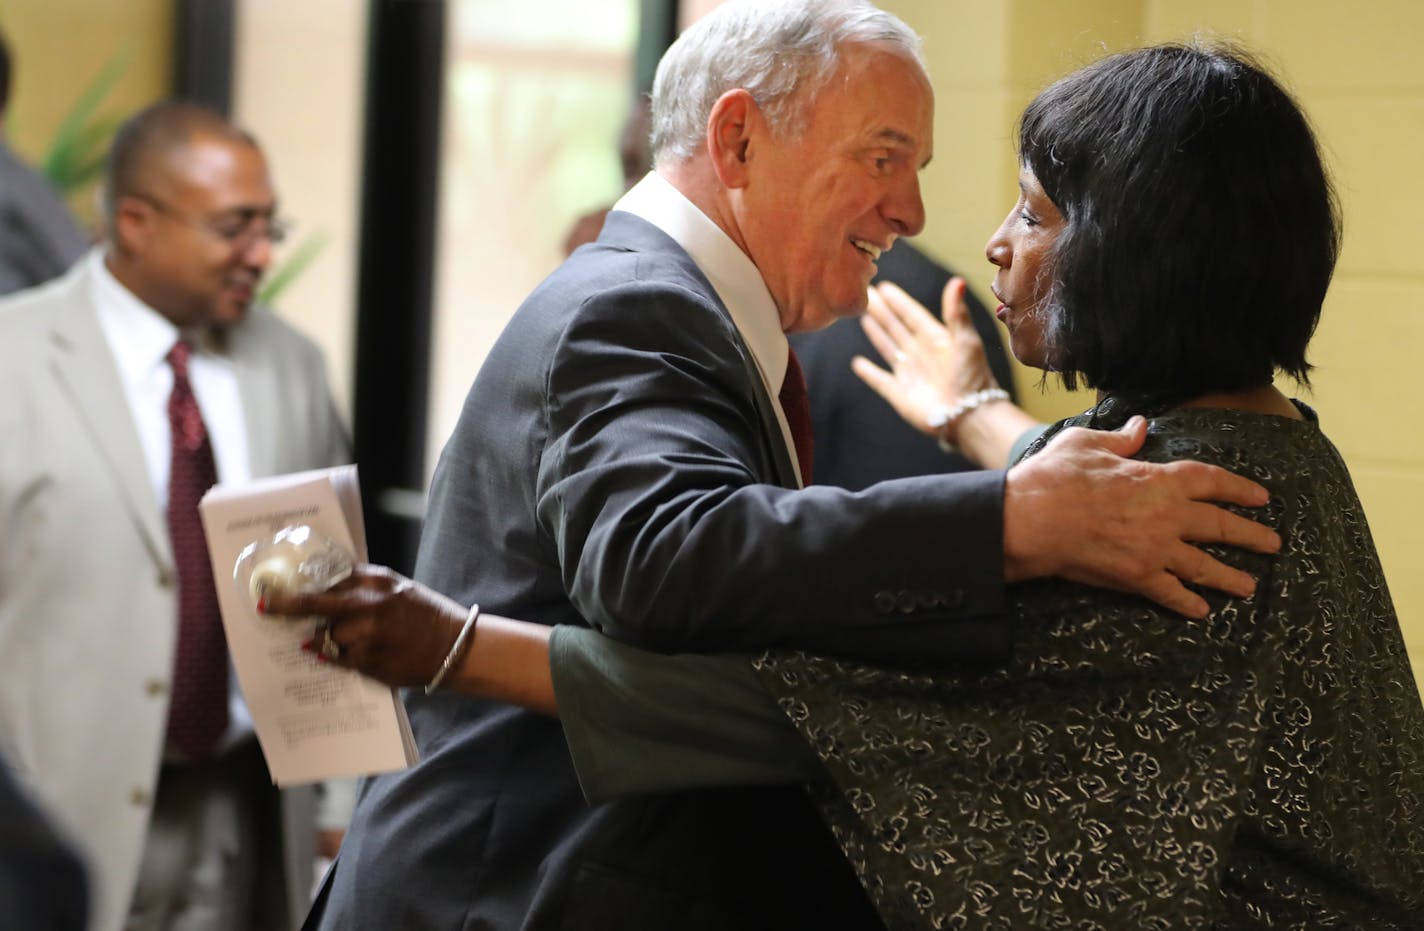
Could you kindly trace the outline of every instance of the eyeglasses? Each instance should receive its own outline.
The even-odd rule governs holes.
[[[242,210],[222,219],[214,221],[195,219],[150,195],[131,195],[148,204],[161,214],[224,243],[236,251],[247,251],[260,239],[264,238],[273,245],[279,245],[285,240],[291,229],[291,222],[284,218],[275,217],[251,210]]]

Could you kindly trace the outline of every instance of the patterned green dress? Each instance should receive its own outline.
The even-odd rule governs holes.
[[[1258,594],[1244,601],[1207,594],[1214,610],[1205,621],[1189,621],[1135,598],[1053,580],[1015,587],[1019,658],[1000,671],[903,672],[799,653],[772,653],[756,661],[763,683],[821,759],[831,778],[817,789],[827,818],[891,928],[1062,929],[1271,928],[1424,928],[1424,711],[1361,504],[1338,452],[1302,405],[1306,421],[1217,409],[1177,409],[1155,415],[1142,459],[1207,461],[1254,479],[1273,492],[1263,519],[1281,533],[1285,548],[1273,557],[1216,549],[1215,554],[1258,577]],[[1067,424],[1115,429],[1135,410],[1109,401]]]

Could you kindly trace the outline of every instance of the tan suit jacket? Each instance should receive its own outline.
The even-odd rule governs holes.
[[[122,927],[138,870],[163,750],[176,627],[174,565],[163,514],[154,493],[118,371],[96,316],[89,263],[82,260],[59,280],[0,301],[0,719],[0,745],[40,796],[83,842],[95,887],[92,928],[108,931]],[[230,333],[229,347],[246,415],[253,477],[331,465],[348,460],[346,439],[329,396],[322,357],[314,345],[266,310],[255,308]],[[305,909],[311,880],[314,806],[310,790],[283,793],[287,911],[296,923]]]

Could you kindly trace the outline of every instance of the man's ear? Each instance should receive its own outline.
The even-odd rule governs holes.
[[[158,218],[153,206],[140,199],[133,197],[119,197],[114,205],[114,215],[112,223],[112,230],[116,246],[127,253],[141,252],[152,235],[153,228]]]
[[[743,89],[734,89],[723,94],[715,103],[708,118],[707,135],[708,150],[719,180],[724,188],[733,189],[745,187],[748,182],[748,170],[751,159],[754,137],[765,125],[760,111],[750,93]]]

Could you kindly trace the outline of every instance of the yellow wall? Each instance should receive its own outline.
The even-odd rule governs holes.
[[[0,0],[0,24],[11,48],[13,83],[7,119],[11,145],[24,157],[35,163],[46,151],[60,124],[96,76],[118,55],[127,62],[121,78],[99,108],[100,115],[126,116],[168,93],[172,64],[172,2],[165,0]],[[97,217],[90,189],[73,198],[73,208],[88,224]]]
[[[365,84],[367,3],[350,0],[241,0],[236,21],[233,117],[257,136],[267,156],[283,214],[296,221],[296,231],[274,260],[278,264],[312,239],[326,243],[317,257],[276,301],[278,312],[320,345],[327,361],[328,379],[345,422],[350,423],[359,223],[361,140]]]
[[[1418,167],[1424,147],[1424,5],[1408,0],[1380,0],[1343,6],[1330,0],[1100,0],[1011,0],[990,4],[960,0],[885,0],[884,4],[923,34],[937,96],[936,158],[924,185],[931,221],[922,239],[986,294],[990,276],[981,245],[1014,200],[1013,127],[1018,113],[1037,89],[1076,65],[1112,50],[1185,37],[1199,31],[1238,39],[1263,57],[1294,91],[1313,120],[1329,158],[1345,210],[1345,246],[1313,348],[1314,393],[1303,395],[1321,414],[1322,424],[1348,461],[1365,505],[1420,681],[1424,682],[1424,495],[1424,368],[1418,361],[1424,330],[1424,177]],[[1086,401],[1053,388],[1042,396],[1031,388],[1037,379],[1020,371],[1029,409],[1046,419],[1084,408]]]

